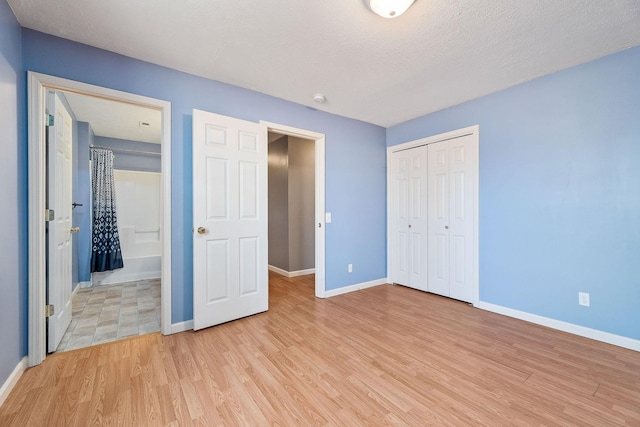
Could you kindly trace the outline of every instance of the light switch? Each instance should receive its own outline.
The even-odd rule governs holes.
[[[326,212],[325,215],[325,223],[331,223],[332,219],[332,216],[330,212]]]

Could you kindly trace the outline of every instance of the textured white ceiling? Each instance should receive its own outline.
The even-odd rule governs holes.
[[[68,92],[63,92],[77,120],[90,123],[94,135],[113,138],[161,144],[161,111],[116,101]],[[149,126],[141,125],[148,122]]]
[[[108,0],[7,0],[23,26],[190,73],[254,90],[337,114],[384,126],[389,126],[515,85],[522,82],[640,44],[640,0],[418,0],[401,18],[382,19],[368,10],[365,0]],[[327,104],[318,105],[310,97],[319,92],[327,96]]]

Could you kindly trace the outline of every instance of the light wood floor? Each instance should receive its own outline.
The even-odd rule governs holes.
[[[26,371],[0,410],[0,426],[174,425],[309,426],[409,425],[413,426],[508,425],[640,425],[640,353],[627,350],[475,309],[469,305],[398,286],[381,286],[324,300],[313,298],[313,276],[291,279],[271,275],[269,312],[198,332],[186,332],[165,337],[157,333],[93,347],[51,355],[42,365]]]

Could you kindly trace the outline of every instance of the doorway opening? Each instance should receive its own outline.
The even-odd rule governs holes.
[[[153,269],[159,270],[160,287],[160,329],[163,334],[170,334],[171,326],[171,274],[170,270],[171,252],[171,176],[171,140],[170,135],[171,111],[169,102],[40,74],[29,72],[28,80],[29,98],[28,112],[29,126],[29,296],[28,358],[30,367],[43,361],[47,352],[47,322],[43,308],[47,303],[47,285],[56,285],[48,277],[47,225],[41,213],[48,209],[47,190],[48,179],[45,172],[48,164],[45,117],[48,123],[47,109],[47,93],[59,93],[73,112],[72,104],[88,102],[95,108],[99,103],[116,103],[124,108],[136,108],[154,115],[157,119],[157,143],[134,140],[102,135],[103,139],[94,138],[93,144],[75,141],[74,151],[82,148],[83,156],[86,150],[87,158],[92,146],[112,149],[121,171],[116,188],[135,187],[149,198],[156,200],[157,207],[150,215],[131,208],[127,203],[121,204],[123,217],[128,217],[133,224],[118,222],[122,229],[121,238],[127,241],[129,255],[135,255],[155,244],[153,250],[157,255],[154,259],[134,260],[134,258],[152,258],[133,256],[128,272],[121,271],[116,278],[115,273],[99,276],[87,274],[85,260],[80,257],[76,259],[78,275],[72,281],[76,290],[93,285],[136,280],[136,275],[153,263]],[[152,159],[157,171],[122,171],[122,161],[136,162],[134,157],[143,154]],[[89,237],[91,203],[85,203],[80,193],[75,192],[75,220],[89,224],[84,237]],[[136,216],[149,215],[157,217],[157,221],[147,221],[154,229],[136,230]],[[81,123],[84,131],[92,131],[90,122],[76,118],[77,123]],[[145,127],[149,120],[141,116],[138,127]],[[152,145],[139,146],[134,148],[135,143]],[[137,243],[148,243],[145,248]],[[83,247],[77,241],[76,249]],[[84,114],[77,110],[74,114]]]
[[[60,352],[105,343],[132,336],[160,331],[160,317],[162,249],[160,237],[161,225],[161,184],[162,180],[161,155],[161,113],[157,109],[65,91],[49,91],[47,96],[58,96],[70,117],[73,136],[71,169],[72,185],[72,208],[71,223],[74,227],[72,238],[72,272],[71,319],[68,325],[61,325],[59,331],[49,325],[47,332],[48,352]],[[101,221],[93,217],[96,191],[106,196],[115,196],[114,209],[114,222],[117,228],[117,241],[122,260],[122,266],[99,266],[97,252],[92,253],[93,240],[100,236]],[[106,170],[98,166],[104,166],[93,154],[100,155],[100,149],[113,167]],[[49,268],[48,304],[52,304],[52,291],[56,284]],[[50,336],[53,330],[63,337]],[[47,259],[51,265],[50,249]],[[57,126],[49,127],[49,134]]]
[[[269,260],[270,278],[274,273],[288,277],[315,274],[314,287],[315,297],[325,298],[325,195],[324,191],[325,175],[325,136],[319,133],[268,122],[260,122],[267,126],[269,143],[269,201]]]
[[[314,141],[280,134],[268,133],[268,167],[269,257],[268,262],[270,270],[288,277],[315,274],[315,160]]]

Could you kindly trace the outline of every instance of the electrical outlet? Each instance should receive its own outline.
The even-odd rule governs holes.
[[[579,292],[579,305],[586,306],[590,306],[590,295],[589,293]]]
[[[352,273],[353,269],[353,268],[352,264],[348,264],[348,272],[351,273]]]

